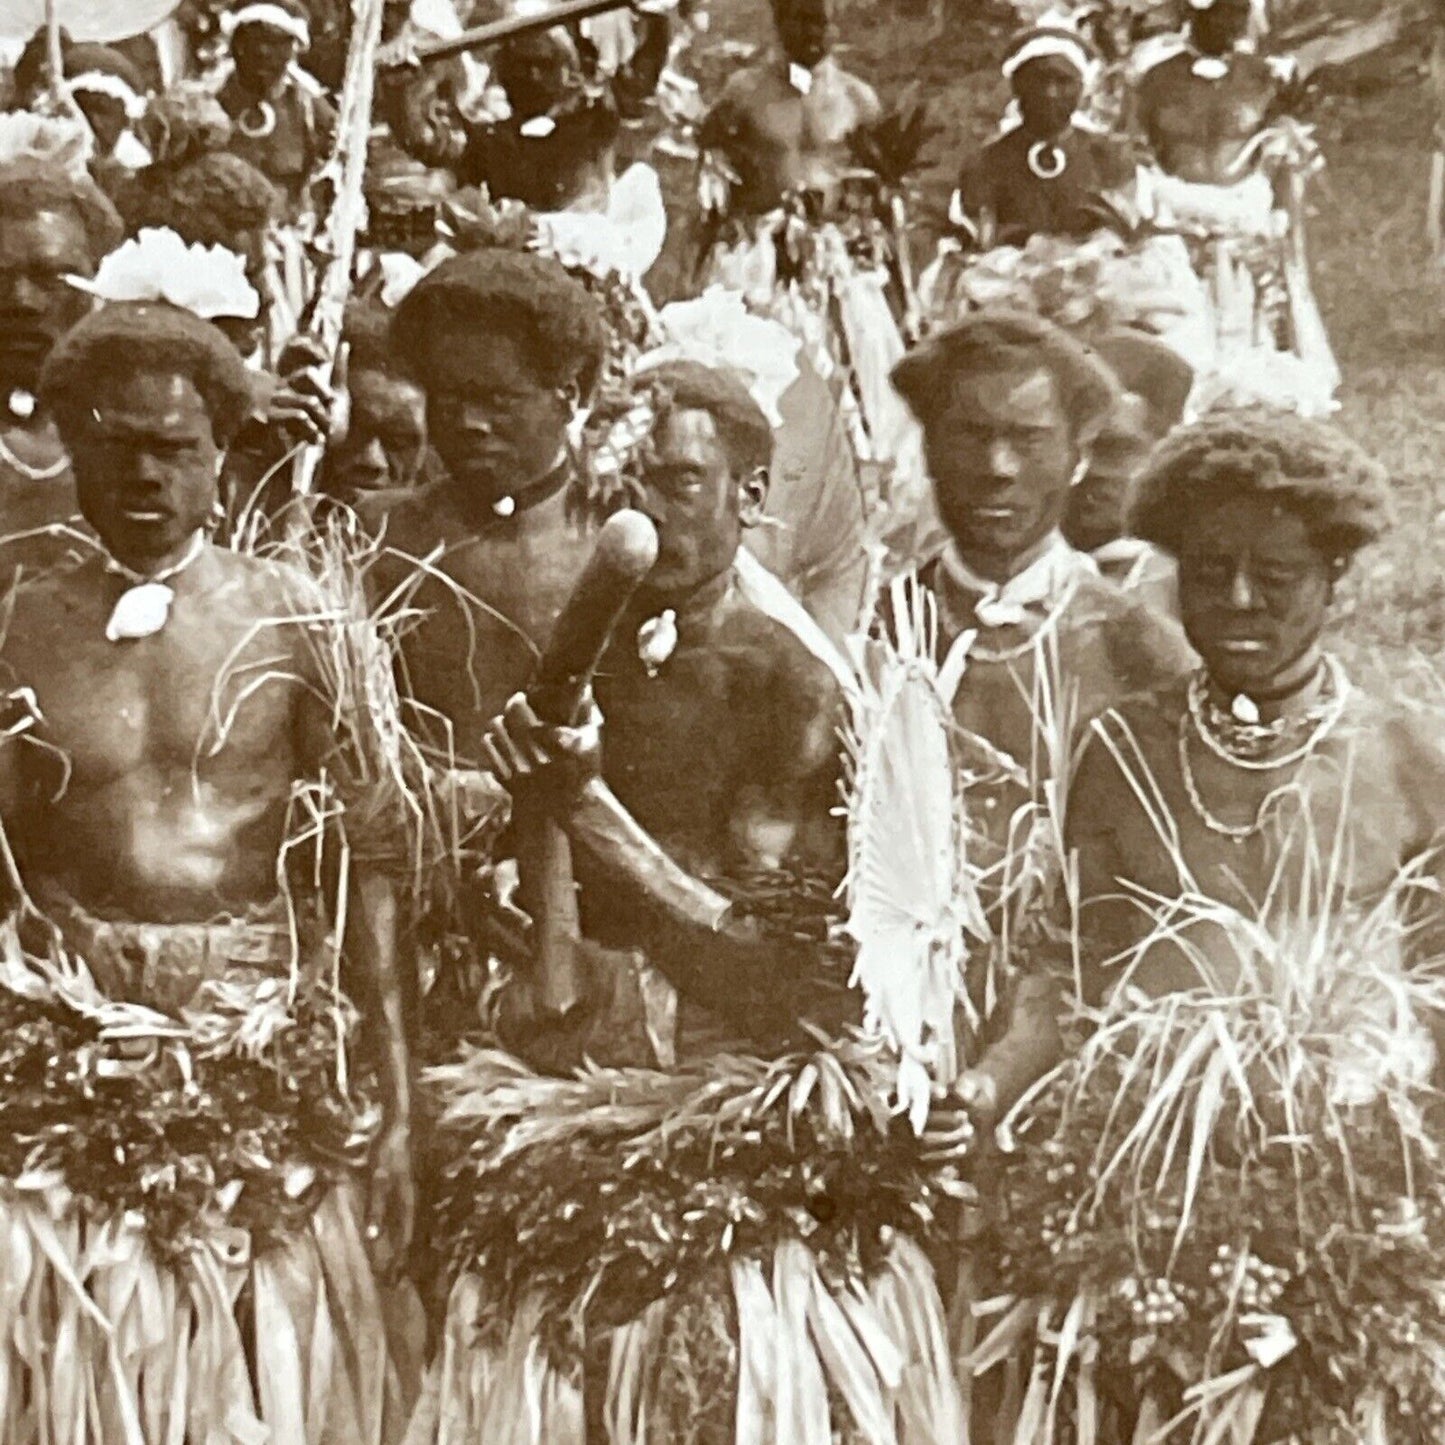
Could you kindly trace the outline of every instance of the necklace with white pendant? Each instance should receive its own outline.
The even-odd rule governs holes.
[[[106,624],[105,634],[108,641],[136,640],[156,635],[166,626],[175,598],[174,589],[168,584],[197,560],[205,546],[206,534],[198,530],[194,535],[185,553],[176,563],[150,576],[137,572],[112,557],[107,561],[106,572],[126,578],[131,584],[119,597]]]
[[[666,609],[659,615],[644,621],[638,630],[637,639],[638,655],[649,677],[655,677],[661,666],[671,657],[677,646],[678,634],[675,609]]]
[[[1195,77],[1212,82],[1223,80],[1229,73],[1229,62],[1220,56],[1198,55],[1192,61],[1191,72]]]
[[[1035,177],[1047,181],[1055,180],[1062,175],[1067,166],[1067,155],[1061,147],[1049,141],[1038,141],[1030,146],[1026,157],[1028,168]]]

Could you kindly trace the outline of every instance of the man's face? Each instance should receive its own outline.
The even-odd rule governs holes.
[[[497,77],[515,114],[524,119],[546,114],[566,96],[575,79],[579,64],[574,47],[564,32],[554,30],[517,38],[500,49],[495,61]]]
[[[414,486],[420,477],[427,453],[426,402],[420,387],[407,380],[376,371],[353,372],[348,379],[348,421],[346,433],[328,449],[328,491],[348,503],[364,492]]]
[[[42,364],[60,337],[90,311],[92,299],[66,282],[67,275],[94,276],[94,267],[85,230],[78,217],[68,212],[42,211],[28,217],[0,218],[0,390],[34,390]]]
[[[1312,654],[1325,624],[1333,589],[1331,562],[1312,544],[1303,518],[1260,497],[1227,497],[1199,510],[1179,559],[1179,595],[1182,621],[1191,643],[1204,661],[1212,679],[1224,692],[1266,696],[1281,691],[1304,659]]]
[[[237,76],[251,93],[264,97],[269,96],[279,89],[289,67],[299,53],[299,47],[293,37],[270,25],[253,23],[240,26],[232,37],[231,50]]]
[[[1070,492],[1064,530],[1069,542],[1082,550],[1091,551],[1126,534],[1127,508],[1135,479],[1147,456],[1148,448],[1143,438],[1128,437],[1103,439],[1092,448],[1084,477]]]
[[[1207,55],[1227,55],[1247,33],[1250,20],[1250,8],[1248,0],[1216,0],[1210,8],[1191,12],[1190,34],[1196,49]]]
[[[675,409],[666,414],[654,430],[645,455],[641,508],[659,529],[659,557],[646,582],[647,589],[669,595],[684,595],[730,567],[740,545],[743,526],[753,519],[765,496],[765,483],[737,477],[714,418],[707,411]]]
[[[1004,578],[1063,520],[1078,454],[1052,375],[1046,368],[1017,368],[955,376],[946,406],[925,426],[925,450],[940,516],[967,561],[987,575]]]
[[[103,398],[88,415],[69,421],[61,433],[71,457],[80,511],[115,557],[132,565],[145,566],[179,551],[196,530],[206,525],[218,497],[218,471],[221,457],[206,406],[189,378],[163,371],[108,375],[96,394]]]
[[[573,410],[570,398],[537,374],[525,350],[511,337],[456,322],[434,326],[420,362],[427,398],[427,424],[432,443],[457,486],[487,504],[544,479],[563,455]]]
[[[1040,56],[1023,64],[1013,75],[1013,88],[1018,99],[1021,121],[1026,132],[1041,139],[1052,139],[1068,129],[1083,97],[1084,88],[1083,79],[1076,67],[1060,56]]]
[[[810,69],[827,56],[832,46],[832,26],[827,0],[778,0],[774,12],[776,28],[783,51],[789,60]]]
[[[111,154],[128,124],[128,119],[125,103],[113,96],[82,90],[75,97],[78,106],[95,136],[100,154],[106,156]]]

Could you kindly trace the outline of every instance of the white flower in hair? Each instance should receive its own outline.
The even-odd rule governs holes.
[[[657,320],[668,341],[639,360],[637,374],[671,361],[682,360],[738,371],[746,379],[750,392],[773,426],[781,425],[780,400],[798,377],[797,357],[801,344],[784,325],[750,314],[739,294],[719,286],[711,286],[697,299],[672,303],[660,310]]]
[[[189,311],[207,321],[221,318],[256,319],[260,309],[260,297],[247,279],[244,258],[221,246],[188,245],[170,229],[146,229],[105,258],[94,278],[70,277],[70,284],[105,302],[165,302]]]

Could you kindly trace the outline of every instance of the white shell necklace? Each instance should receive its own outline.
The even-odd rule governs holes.
[[[1186,710],[1179,715],[1178,754],[1181,778],[1191,809],[1208,830],[1241,844],[1260,831],[1270,811],[1296,786],[1292,778],[1271,789],[1262,799],[1248,824],[1234,825],[1219,818],[1208,808],[1199,790],[1190,757],[1189,739],[1192,730],[1216,757],[1240,771],[1274,771],[1305,761],[1341,721],[1351,687],[1337,659],[1328,656],[1325,661],[1329,671],[1326,699],[1305,715],[1314,719],[1306,738],[1289,752],[1273,759],[1243,758],[1230,751],[1204,724],[1202,674],[1191,681]]]
[[[105,635],[109,642],[143,639],[159,633],[168,621],[176,594],[169,582],[191,566],[200,556],[206,541],[206,532],[197,530],[180,560],[150,576],[130,568],[113,557],[107,559],[106,572],[126,578],[131,584],[119,597],[106,624]]]

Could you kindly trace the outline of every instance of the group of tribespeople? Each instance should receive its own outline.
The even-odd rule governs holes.
[[[713,1445],[1121,1445],[1148,1440],[1427,1445],[1445,1422],[1445,1182],[1434,1090],[1444,991],[1445,755],[1437,720],[1351,679],[1325,642],[1337,585],[1390,521],[1387,478],[1330,420],[1340,379],[1310,290],[1302,197],[1320,157],[1298,113],[1304,86],[1253,0],[1028,13],[999,57],[1013,101],[959,176],[940,232],[912,217],[930,119],[917,94],[891,108],[838,58],[828,0],[773,0],[774,40],[705,97],[693,75],[707,15],[695,4],[469,6],[438,0],[237,0],[105,42],[41,30],[0,77],[0,859],[0,1438],[8,1445]]]

